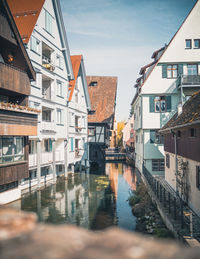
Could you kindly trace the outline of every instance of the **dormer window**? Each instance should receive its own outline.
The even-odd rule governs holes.
[[[97,81],[93,81],[88,85],[91,86],[97,86]]]

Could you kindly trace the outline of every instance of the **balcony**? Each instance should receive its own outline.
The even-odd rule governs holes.
[[[37,114],[39,111],[36,112],[36,109],[33,109],[29,107],[17,105],[17,104],[4,103],[0,103],[0,135],[8,135],[15,136],[13,135],[24,136],[36,136],[37,134]]]
[[[81,127],[75,125],[75,132],[77,133],[81,133],[82,129]]]
[[[200,87],[200,75],[183,75],[178,79],[177,80],[179,88],[180,86],[187,87]]]
[[[10,65],[6,64],[0,62],[0,88],[7,90],[25,95],[30,95],[30,82],[28,77],[26,73]]]
[[[52,122],[42,121],[41,128],[43,132],[51,132],[55,133],[56,132],[55,127],[55,123]]]

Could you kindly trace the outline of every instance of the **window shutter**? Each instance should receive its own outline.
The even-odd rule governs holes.
[[[155,143],[155,130],[150,130],[150,143]]]
[[[166,96],[166,110],[167,112],[171,112],[171,96]]]
[[[50,152],[52,152],[52,141],[53,140],[49,139],[49,144]]]
[[[150,96],[149,99],[149,108],[150,112],[154,112],[155,111],[154,102],[154,96]]]
[[[178,67],[178,74],[179,76],[183,74],[183,64],[179,64]]]
[[[200,182],[200,178],[199,180],[200,176],[200,167],[198,166],[196,166],[196,186],[199,190],[200,188],[200,183],[199,185]]]
[[[71,138],[71,150],[72,152],[74,148],[73,147],[73,138]]]
[[[162,67],[162,78],[167,78],[167,64],[163,64]]]

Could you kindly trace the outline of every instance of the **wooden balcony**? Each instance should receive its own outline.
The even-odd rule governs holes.
[[[11,91],[21,94],[26,95],[30,95],[30,82],[28,77],[26,73],[10,65],[6,64],[0,62],[0,88]]]
[[[31,111],[30,112],[26,110],[26,111],[20,110],[22,111],[16,110],[11,110],[9,107],[8,109],[0,107],[0,135],[5,136],[5,135],[10,136],[37,136],[37,113],[35,113]]]
[[[17,44],[15,37],[13,37],[12,32],[10,29],[10,27],[6,18],[4,15],[5,14],[0,13],[0,33],[1,37],[2,37],[7,40],[15,44],[16,46]]]

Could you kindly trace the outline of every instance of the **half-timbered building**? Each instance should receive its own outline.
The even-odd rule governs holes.
[[[110,144],[110,133],[113,128],[114,124],[115,112],[116,96],[117,88],[117,77],[105,76],[87,76],[87,80],[91,105],[92,114],[88,114],[88,131],[89,153],[89,158],[92,164],[104,168],[105,156],[105,150]]]
[[[20,198],[21,194],[20,183],[22,179],[28,177],[28,155],[29,151],[28,144],[28,136],[33,135],[31,136],[37,135],[37,118],[38,110],[28,106],[28,97],[30,94],[30,80],[35,80],[35,73],[30,61],[27,53],[8,5],[6,0],[2,0],[0,3],[0,80],[0,204],[7,203]]]

